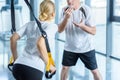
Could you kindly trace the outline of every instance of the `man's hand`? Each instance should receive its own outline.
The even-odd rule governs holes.
[[[65,11],[65,18],[68,19],[69,19],[72,13],[73,9],[72,7],[68,7]]]
[[[81,20],[80,23],[73,22],[73,23],[76,27],[80,27],[81,28],[85,26],[83,22],[83,20]]]
[[[83,23],[83,20],[81,20],[80,23],[73,22],[73,24],[77,27],[81,28],[81,29],[90,34],[95,35],[96,33],[96,26],[88,26]]]
[[[69,7],[65,9],[64,14],[64,18],[62,22],[58,25],[58,32],[60,33],[64,31],[67,23],[69,19],[72,14],[73,8],[71,7]]]

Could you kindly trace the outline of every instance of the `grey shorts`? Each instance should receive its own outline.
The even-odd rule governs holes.
[[[93,70],[97,68],[97,63],[95,54],[95,50],[92,50],[88,52],[84,53],[77,53],[66,51],[64,50],[63,56],[62,65],[67,66],[74,66],[76,63],[79,57],[83,63],[84,63],[85,67],[91,70]]]

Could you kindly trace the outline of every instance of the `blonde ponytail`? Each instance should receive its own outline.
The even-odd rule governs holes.
[[[49,16],[45,13],[40,13],[39,18],[40,20],[45,21],[48,17]]]
[[[51,18],[51,14],[54,13],[55,13],[55,7],[54,3],[50,0],[46,0],[42,1],[42,3],[40,5],[40,10],[39,19],[43,21],[48,20]]]

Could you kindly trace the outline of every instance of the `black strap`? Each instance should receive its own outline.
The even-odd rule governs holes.
[[[79,10],[84,14],[85,18],[87,17],[84,9],[83,8],[82,6]]]
[[[37,24],[41,32],[46,33],[41,27],[41,24],[35,16],[32,8],[29,2],[27,1],[29,0],[24,0],[27,5],[29,8]]]
[[[13,71],[12,67],[13,68],[14,63],[10,63],[12,64],[8,64],[8,69],[12,72]]]
[[[15,31],[16,33],[15,20],[15,15],[14,4],[14,0],[11,0],[11,22],[12,26],[11,31],[12,35]],[[14,62],[8,64],[8,69],[12,72],[13,63]]]
[[[12,33],[16,32],[15,21],[15,17],[14,4],[14,0],[11,0],[11,20],[12,26],[11,33]]]
[[[47,47],[47,52],[50,52],[50,49],[48,41],[46,32],[42,29],[41,24],[37,18],[35,16],[32,8],[29,2],[27,1],[29,0],[24,0],[27,5],[29,8],[37,24],[41,33],[42,33],[42,35],[45,39],[46,49]]]

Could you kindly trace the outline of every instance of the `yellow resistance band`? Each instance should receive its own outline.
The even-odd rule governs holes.
[[[13,56],[11,56],[9,62],[9,64],[12,64],[14,60],[13,61]]]
[[[48,62],[46,66],[46,71],[49,71],[50,69],[50,65],[51,65],[55,66],[55,64],[52,57],[51,53],[49,51],[48,56]]]

